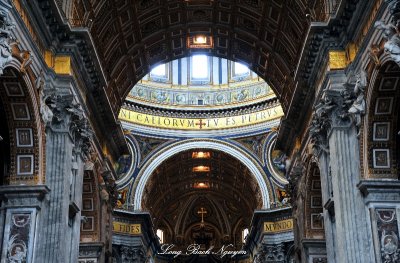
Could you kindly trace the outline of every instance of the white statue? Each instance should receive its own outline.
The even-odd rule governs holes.
[[[367,78],[366,73],[365,71],[361,71],[358,75],[357,73],[357,78],[356,83],[354,87],[354,94],[356,98],[348,111],[348,113],[352,116],[353,116],[356,127],[359,128],[361,124],[361,118],[365,113],[366,105],[364,92],[367,85]]]
[[[38,91],[39,96],[39,100],[40,114],[45,125],[46,126],[51,123],[51,122],[53,118],[53,113],[49,106],[46,104],[46,100],[48,97],[44,92],[45,83],[44,80],[44,74],[42,70],[41,70],[39,75],[38,76],[35,81],[35,86]]]
[[[384,36],[387,41],[384,45],[384,48],[385,52],[389,54],[393,60],[394,61],[400,66],[400,20],[397,20],[396,22],[392,24],[392,23],[387,24],[383,21],[378,21],[375,23],[375,27],[379,29],[384,30]]]
[[[2,75],[3,71],[6,66],[6,64],[12,60],[12,49],[13,41],[11,37],[11,29],[15,28],[14,27],[14,24],[9,20],[8,15],[7,13],[3,11],[4,12],[0,12],[0,75]]]

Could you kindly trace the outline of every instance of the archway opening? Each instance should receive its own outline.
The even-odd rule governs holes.
[[[380,69],[373,83],[373,89],[369,96],[370,100],[369,105],[368,120],[367,125],[372,128],[366,131],[368,135],[368,146],[367,150],[368,162],[368,172],[367,177],[384,178],[396,179],[400,178],[400,125],[398,113],[400,109],[400,67],[393,62],[386,62]]]
[[[152,173],[145,186],[142,201],[143,210],[149,211],[153,218],[154,228],[163,231],[163,242],[185,248],[191,244],[198,244],[206,249],[211,246],[220,247],[225,244],[233,244],[235,248],[240,249],[243,244],[243,231],[249,227],[254,210],[261,208],[263,204],[260,187],[248,168],[237,159],[221,151],[201,148],[182,151],[172,156],[160,164]]]

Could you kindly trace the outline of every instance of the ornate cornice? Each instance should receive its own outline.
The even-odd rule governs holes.
[[[129,109],[146,114],[168,117],[179,118],[205,118],[203,117],[212,118],[224,117],[243,114],[247,114],[258,111],[275,107],[279,106],[279,101],[276,97],[269,100],[259,103],[238,108],[229,109],[209,110],[195,110],[187,111],[189,110],[169,109],[162,109],[144,105],[133,102],[127,101],[124,104],[123,108]]]

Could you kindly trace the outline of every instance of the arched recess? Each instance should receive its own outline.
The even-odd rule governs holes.
[[[2,169],[2,184],[40,184],[44,183],[45,151],[44,147],[45,143],[45,136],[44,129],[39,112],[39,108],[38,91],[33,83],[36,78],[30,68],[22,70],[21,64],[15,57],[5,69],[3,74],[0,78],[0,96],[2,103],[2,121],[7,121],[1,130],[4,134],[6,126],[8,130],[6,135],[0,134],[5,139],[0,142],[3,149],[3,155],[7,163],[2,166],[8,166],[7,170]]]
[[[311,239],[324,239],[324,221],[322,215],[323,211],[323,207],[321,186],[321,182],[320,171],[317,163],[311,159],[308,165],[305,184],[304,199],[304,238]]]
[[[392,61],[386,61],[383,58],[382,66],[378,69],[372,72],[369,88],[367,92],[367,113],[364,124],[363,135],[363,154],[361,157],[365,159],[363,168],[364,177],[371,178],[379,178],[398,179],[400,175],[400,115],[398,114],[400,110],[400,67]]]
[[[82,243],[89,242],[100,242],[102,233],[101,229],[102,221],[101,215],[103,214],[102,207],[100,200],[99,192],[98,171],[99,169],[98,164],[94,164],[91,168],[87,168],[85,164],[85,169],[83,178],[82,201],[82,210],[81,214],[84,218],[81,225],[80,240]]]
[[[271,186],[267,185],[267,181],[266,176],[262,169],[252,157],[236,146],[221,141],[213,140],[198,140],[195,139],[182,142],[178,142],[168,146],[163,150],[157,153],[144,164],[130,192],[131,198],[134,197],[133,203],[134,205],[134,210],[142,210],[142,199],[145,186],[148,180],[158,166],[164,161],[176,154],[187,150],[196,149],[210,149],[224,152],[239,160],[244,165],[247,167],[256,180],[260,188],[262,197],[262,208],[269,208],[270,200]]]

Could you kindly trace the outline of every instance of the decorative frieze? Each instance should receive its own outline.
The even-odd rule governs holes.
[[[8,209],[6,217],[6,228],[4,234],[4,239],[2,255],[2,259],[5,259],[5,262],[32,262],[32,258],[34,241],[34,237],[36,222],[36,209],[28,208],[20,208],[18,209]]]

